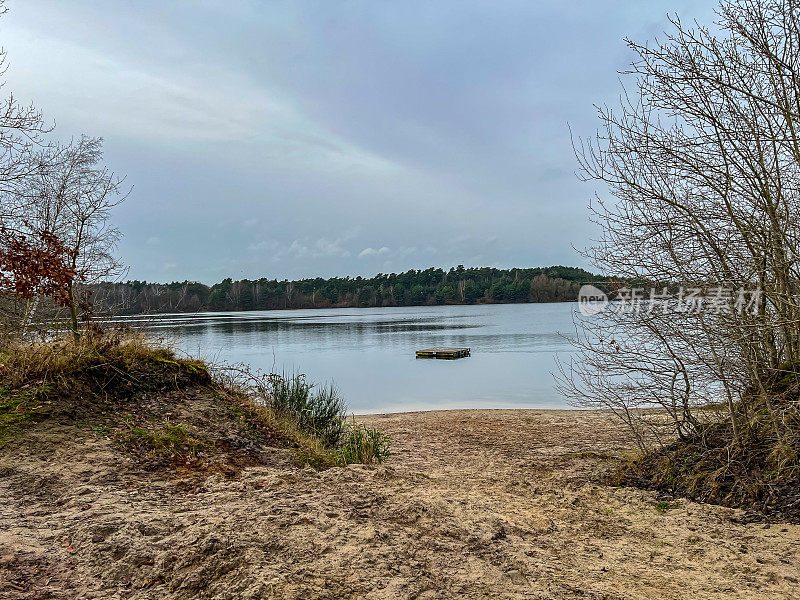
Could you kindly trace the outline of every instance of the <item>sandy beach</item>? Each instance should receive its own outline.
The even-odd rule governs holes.
[[[0,453],[0,598],[348,598],[393,599],[476,598],[711,599],[800,597],[800,525],[741,523],[741,511],[682,500],[671,501],[668,511],[656,510],[657,493],[596,484],[596,473],[628,448],[626,431],[600,413],[582,411],[460,410],[362,416],[357,419],[392,434],[394,454],[384,465],[314,470],[295,466],[289,450],[265,449],[259,462],[232,474],[188,475],[176,469],[147,473],[100,436],[71,425],[56,425],[64,443],[48,455],[36,439],[47,431],[37,428],[13,454]]]

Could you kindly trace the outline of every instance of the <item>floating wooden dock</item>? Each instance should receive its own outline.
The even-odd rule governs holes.
[[[470,348],[466,347],[435,347],[416,351],[416,358],[431,358],[452,359],[456,359],[470,356]]]

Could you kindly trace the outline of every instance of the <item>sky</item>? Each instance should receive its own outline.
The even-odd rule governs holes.
[[[38,106],[62,140],[83,134],[104,138],[106,163],[134,187],[128,200],[116,209],[113,220],[124,236],[118,248],[131,280],[216,282],[224,278],[290,278],[368,275],[439,266],[533,267],[557,264],[589,266],[579,253],[596,234],[586,207],[599,186],[578,181],[570,136],[592,136],[598,125],[594,104],[616,104],[624,80],[619,74],[633,59],[622,38],[650,41],[668,28],[667,13],[710,23],[715,3],[709,0],[575,2],[567,0],[307,1],[7,0],[9,11],[0,21],[0,40],[10,63],[3,91]]]

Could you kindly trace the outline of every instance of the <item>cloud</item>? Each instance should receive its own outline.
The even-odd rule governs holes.
[[[240,166],[246,162],[267,160],[291,167],[327,173],[351,169],[366,173],[396,172],[400,165],[334,132],[327,124],[304,111],[302,105],[281,89],[246,72],[208,63],[204,72],[171,68],[169,64],[142,61],[135,53],[108,52],[84,40],[47,34],[30,27],[3,28],[4,44],[14,47],[14,70],[11,79],[17,93],[27,97],[47,100],[46,106],[59,105],[58,120],[93,134],[127,139],[138,144],[162,144],[194,152],[199,144],[208,144],[206,155],[215,148],[217,158]],[[199,50],[186,45],[178,50],[189,57]]]
[[[384,246],[377,250],[371,247],[368,247],[364,249],[358,254],[358,258],[364,258],[370,256],[384,255],[390,252],[390,248]]]
[[[114,219],[123,234],[119,251],[131,267],[131,277],[150,279],[164,273],[153,260],[154,246],[180,266],[174,276],[211,282],[221,276],[286,277],[352,275],[390,263],[396,269],[463,264],[529,265],[585,263],[572,249],[596,233],[586,217],[585,202],[593,193],[574,178],[575,158],[566,122],[577,135],[590,135],[597,125],[593,104],[616,103],[619,90],[617,74],[632,58],[620,40],[625,34],[643,42],[663,27],[665,11],[680,9],[683,18],[707,21],[715,1],[590,2],[579,12],[568,2],[487,3],[444,0],[409,10],[405,3],[382,3],[367,10],[357,3],[194,2],[192,12],[155,0],[110,3],[15,0],[13,10],[0,19],[0,31],[11,62],[3,90],[41,109],[60,139],[83,133],[105,136],[106,161],[136,188]]]
[[[310,251],[307,245],[303,243],[299,240],[294,240],[289,247],[287,252],[293,255],[297,258],[300,258],[308,255]]]
[[[334,256],[349,257],[352,253],[341,246],[342,239],[337,239],[332,241],[324,238],[317,239],[315,246],[317,256]]]

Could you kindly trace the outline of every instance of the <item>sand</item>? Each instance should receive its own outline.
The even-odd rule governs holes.
[[[663,513],[655,508],[661,498],[654,492],[598,485],[595,474],[629,447],[625,431],[601,413],[577,411],[476,410],[424,412],[358,417],[392,435],[395,455],[384,465],[334,468],[319,472],[294,466],[289,450],[264,450],[262,464],[247,467],[235,475],[184,476],[179,470],[144,472],[100,434],[66,435],[56,451],[45,454],[33,433],[25,451],[0,455],[0,598],[387,598],[595,598],[665,599],[800,598],[800,525],[741,523],[741,511],[678,499]]]

